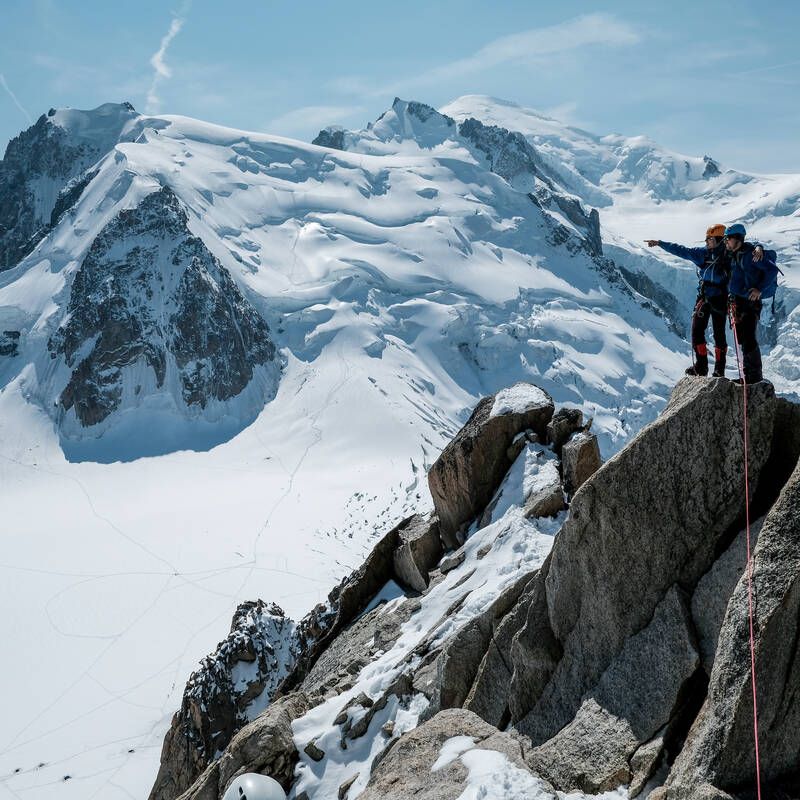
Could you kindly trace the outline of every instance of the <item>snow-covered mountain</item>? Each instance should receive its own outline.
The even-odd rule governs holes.
[[[761,326],[761,340],[773,348],[769,376],[782,389],[797,393],[799,373],[794,353],[800,340],[800,318],[796,312],[800,282],[795,268],[800,262],[800,174],[754,175],[723,166],[711,156],[693,157],[670,151],[645,137],[599,136],[559,122],[532,110],[495,98],[473,95],[459,98],[440,110],[457,120],[476,119],[522,133],[537,152],[542,162],[559,175],[563,186],[600,211],[603,247],[634,288],[654,298],[671,316],[682,332],[687,331],[697,283],[693,266],[644,246],[643,239],[657,238],[700,246],[709,224],[743,222],[751,239],[767,242],[777,250],[784,275],[773,313],[765,313]]]
[[[19,797],[144,795],[153,779],[160,743],[188,674],[219,639],[238,602],[264,597],[299,619],[354,564],[378,533],[431,502],[421,477],[480,397],[523,378],[546,388],[558,403],[583,410],[608,456],[656,415],[689,357],[680,333],[693,297],[694,271],[638,247],[642,238],[698,239],[710,221],[741,219],[780,250],[785,268],[797,257],[797,176],[743,176],[701,159],[684,159],[643,140],[591,136],[510,104],[467,96],[439,111],[401,100],[364,131],[327,130],[312,144],[216,126],[182,117],[138,115],[128,104],[52,112],[11,143],[0,169],[0,498],[10,542],[3,561],[4,638],[20,653],[47,653],[47,658],[11,660],[0,700],[7,711],[0,770]],[[779,389],[793,391],[799,378],[795,278],[788,268],[776,348],[766,361]]]

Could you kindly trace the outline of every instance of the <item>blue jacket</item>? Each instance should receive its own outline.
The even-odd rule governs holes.
[[[708,297],[724,295],[728,294],[728,283],[730,272],[730,261],[723,242],[713,250],[709,250],[705,247],[691,248],[669,242],[659,241],[659,246],[671,254],[690,261],[696,265],[703,292]]]
[[[754,288],[761,291],[769,281],[769,272],[774,271],[777,255],[773,250],[765,250],[761,261],[754,261],[752,256],[756,243],[744,242],[737,252],[731,254],[731,274],[729,291],[731,295],[746,298],[749,294],[750,290]]]

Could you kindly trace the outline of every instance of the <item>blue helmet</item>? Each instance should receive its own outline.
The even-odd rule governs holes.
[[[740,236],[743,240],[746,236],[746,229],[742,224],[736,223],[729,226],[725,229],[725,236]]]

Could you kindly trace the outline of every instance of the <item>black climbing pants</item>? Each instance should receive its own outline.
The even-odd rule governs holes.
[[[716,348],[720,348],[724,351],[727,347],[726,335],[727,299],[724,295],[708,297],[700,293],[697,298],[693,313],[691,331],[692,343],[695,347],[706,343],[705,333],[710,319],[712,323],[714,343]]]
[[[762,380],[762,365],[760,349],[756,337],[756,331],[762,308],[762,302],[736,296],[732,301],[732,312],[736,328],[736,335],[743,354],[743,366],[746,380],[750,383]]]

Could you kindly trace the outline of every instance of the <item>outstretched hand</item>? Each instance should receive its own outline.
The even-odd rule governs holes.
[[[753,250],[752,257],[753,261],[757,262],[763,259],[764,253],[763,247],[761,245],[757,245]]]
[[[651,240],[644,240],[649,247],[654,247],[659,245],[659,240],[655,240],[649,239]]]

